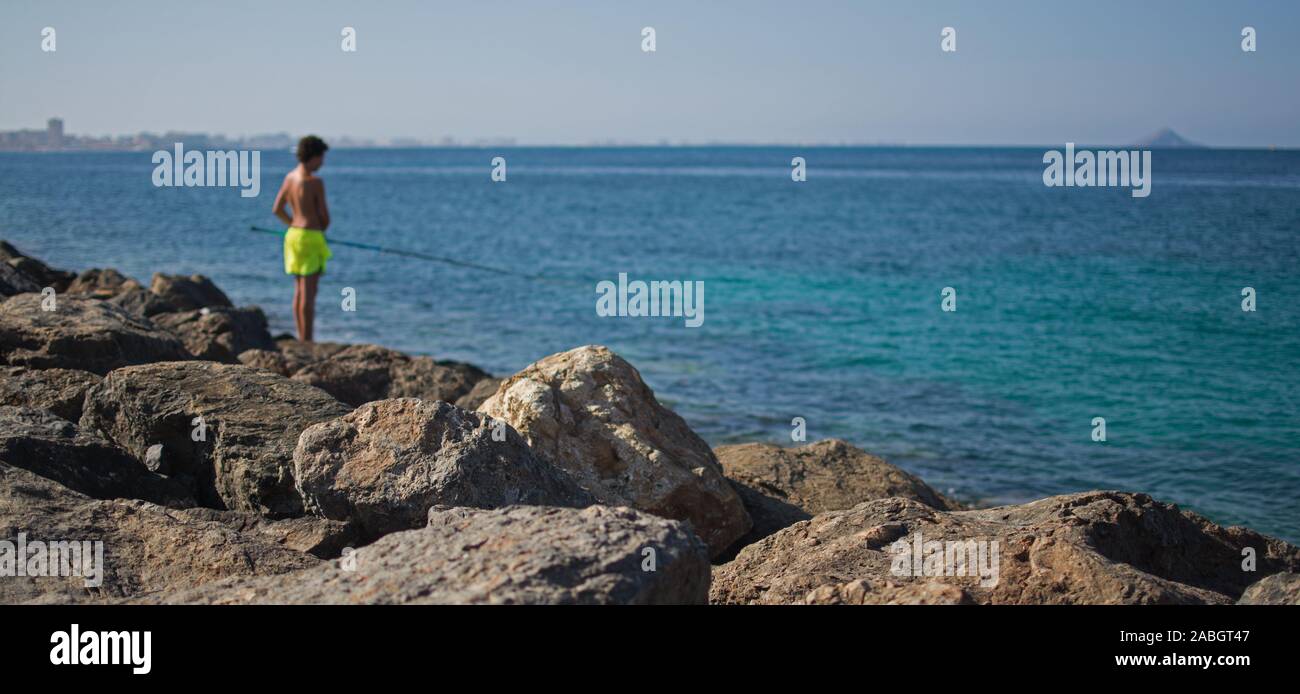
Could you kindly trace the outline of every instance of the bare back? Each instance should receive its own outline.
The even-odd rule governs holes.
[[[322,179],[306,171],[300,166],[287,174],[275,201],[274,212],[293,227],[325,231],[329,225],[329,214],[325,199],[324,185]],[[286,206],[291,210],[292,216],[284,214]]]

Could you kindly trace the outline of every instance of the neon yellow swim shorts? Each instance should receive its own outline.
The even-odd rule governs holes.
[[[285,234],[283,244],[285,273],[293,275],[312,275],[324,272],[327,261],[332,255],[322,232],[316,230],[290,227]]]

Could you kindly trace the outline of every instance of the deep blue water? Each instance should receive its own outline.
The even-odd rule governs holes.
[[[533,273],[579,278],[580,284],[547,284],[338,247],[321,287],[317,339],[374,342],[406,351],[468,361],[505,375],[542,356],[586,343],[604,343],[634,363],[657,393],[713,444],[761,439],[790,445],[790,419],[806,418],[809,440],[840,436],[909,469],[940,489],[979,503],[1011,502],[1095,487],[1143,491],[1228,522],[1300,541],[1300,286],[1300,151],[1156,151],[1152,196],[1134,200],[1125,189],[1047,188],[1041,183],[1043,149],[774,148],[335,150],[323,170],[334,218],[332,237],[389,245]],[[283,274],[278,239],[244,231],[250,224],[277,225],[269,209],[290,154],[263,152],[261,196],[248,200],[230,188],[154,188],[149,153],[0,155],[0,236],[60,267],[114,266],[145,281],[153,271],[208,274],[238,303],[261,305],[277,331],[291,329],[290,283]],[[673,318],[597,318],[595,284],[623,272],[642,279],[704,280],[705,324],[692,330]],[[490,182],[490,160],[500,154],[508,160],[508,182]],[[807,158],[808,182],[790,181],[791,156]],[[1247,285],[1258,290],[1258,311],[1242,312],[1240,291]],[[940,290],[957,289],[958,311],[940,311]],[[357,312],[338,309],[345,285],[357,290]],[[1090,440],[1095,416],[1107,418],[1107,442]]]

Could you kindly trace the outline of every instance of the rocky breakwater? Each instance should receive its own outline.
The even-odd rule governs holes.
[[[0,242],[0,542],[0,560],[33,542],[84,542],[99,564],[94,577],[38,570],[0,580],[0,602],[263,603],[750,603],[777,604],[976,603],[1296,603],[1300,549],[1244,528],[1225,528],[1139,493],[1089,492],[994,509],[964,509],[914,476],[840,440],[792,448],[756,443],[710,449],[679,416],[661,404],[633,366],[603,346],[585,346],[544,358],[500,380],[471,365],[405,354],[377,346],[272,340],[257,308],[239,308],[207,277],[157,274],[147,287],[110,268],[67,273]],[[974,573],[944,570],[952,546],[969,557]]]

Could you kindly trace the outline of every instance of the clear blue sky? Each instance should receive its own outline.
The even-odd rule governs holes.
[[[403,2],[22,2],[6,0],[0,10],[0,129],[39,128],[52,115],[64,117],[70,134],[112,134],[175,129],[238,135],[277,131],[370,137],[516,137],[520,143],[580,144],[594,141],[899,142],[914,144],[1127,143],[1166,124],[1191,139],[1222,146],[1300,146],[1300,2],[1252,0],[889,2],[691,0]],[[1240,51],[1240,30],[1248,24],[1258,29],[1259,52]],[[640,29],[648,24],[658,31],[658,52],[640,52]],[[958,52],[940,52],[940,30],[946,25],[958,29]],[[57,29],[57,53],[40,52],[40,30],[47,25]],[[344,25],[358,29],[358,52],[339,50]]]

